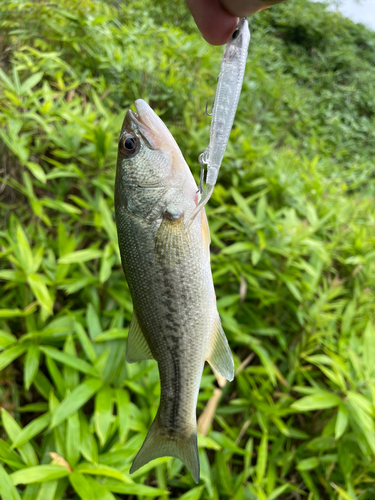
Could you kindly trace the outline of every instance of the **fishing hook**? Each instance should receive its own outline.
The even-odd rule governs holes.
[[[202,163],[201,167],[200,176],[200,181],[198,191],[201,195],[203,193],[203,189],[204,175],[204,166]]]
[[[208,100],[206,103],[206,107],[205,112],[207,116],[212,116],[212,112],[210,113],[208,113]],[[213,106],[212,107],[213,109]]]
[[[205,152],[204,152],[200,154],[198,160],[201,166],[200,176],[200,180],[198,192],[201,194],[203,193],[204,173],[204,167],[206,163],[204,158]]]

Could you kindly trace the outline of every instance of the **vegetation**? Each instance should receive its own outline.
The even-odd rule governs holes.
[[[212,239],[212,266],[220,314],[234,354],[237,376],[232,383],[220,387],[207,365],[199,394],[201,482],[197,487],[178,459],[160,458],[131,476],[127,472],[156,412],[160,390],[156,362],[129,364],[124,363],[125,342],[132,313],[131,299],[120,264],[113,214],[113,190],[117,140],[124,113],[136,98],[143,98],[153,106],[172,131],[197,179],[199,174],[198,155],[208,144],[210,119],[204,115],[205,101],[212,102],[222,49],[208,46],[197,32],[183,3],[128,0],[110,5],[103,0],[67,0],[58,6],[42,1],[17,0],[0,3],[0,149],[1,153],[0,308],[0,497],[4,500],[22,500],[146,498],[285,500],[369,500],[375,498],[375,340],[374,313],[375,245],[374,180],[375,108],[375,34],[314,3],[292,0],[251,18],[252,39],[243,94],[219,180],[207,209]],[[205,410],[211,397],[218,405],[214,413]]]

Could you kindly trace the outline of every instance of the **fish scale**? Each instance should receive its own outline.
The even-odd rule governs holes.
[[[196,183],[175,141],[161,120],[144,101],[139,100],[135,102],[138,114],[128,111],[121,132],[115,184],[115,209],[121,260],[133,301],[134,313],[129,330],[127,345],[127,361],[134,362],[143,359],[155,359],[158,364],[161,388],[160,405],[154,421],[130,471],[133,472],[151,460],[163,456],[173,456],[179,458],[187,465],[195,480],[199,481],[199,463],[196,430],[196,405],[204,363],[207,359],[214,368],[229,379],[233,379],[233,361],[227,341],[220,325],[210,265],[208,224],[204,209],[191,225],[186,223],[199,200]],[[129,136],[139,149],[134,154],[125,150],[124,141]]]

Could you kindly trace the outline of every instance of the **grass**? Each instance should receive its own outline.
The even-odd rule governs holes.
[[[252,38],[243,93],[219,180],[207,209],[212,239],[212,267],[219,310],[234,356],[237,375],[234,382],[221,387],[207,365],[199,394],[201,483],[197,486],[178,460],[161,458],[131,476],[128,471],[157,409],[160,390],[155,362],[125,364],[125,342],[132,313],[131,299],[120,264],[113,214],[113,192],[116,143],[125,111],[140,97],[151,103],[171,130],[197,179],[199,174],[198,154],[208,145],[210,120],[204,114],[206,100],[212,101],[223,48],[209,47],[198,34],[183,4],[128,1],[124,4],[69,0],[59,9],[46,2],[14,1],[0,4],[0,149],[1,153],[0,314],[0,498],[7,500],[150,498],[284,500],[370,500],[374,498],[375,351],[374,304],[375,251],[374,186],[374,33],[324,9],[323,5],[292,0],[251,18]],[[217,411],[205,410],[210,399]]]

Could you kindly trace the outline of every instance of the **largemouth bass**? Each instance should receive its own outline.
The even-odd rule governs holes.
[[[181,459],[189,469],[195,481],[199,482],[199,462],[196,429],[196,405],[205,359],[220,374],[229,380],[233,380],[234,372],[233,358],[219,318],[210,266],[210,239],[207,219],[204,208],[192,223],[189,216],[199,201],[197,186],[177,144],[165,124],[143,100],[136,100],[136,113],[130,110],[126,114],[120,135],[115,186],[115,211],[122,264],[133,300],[134,311],[129,330],[126,359],[130,363],[146,359],[155,359],[158,363],[161,386],[160,406],[143,444],[130,469],[130,474],[157,457],[171,456]]]

